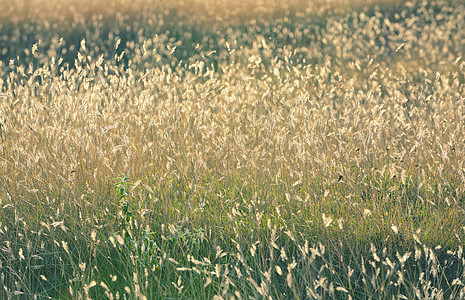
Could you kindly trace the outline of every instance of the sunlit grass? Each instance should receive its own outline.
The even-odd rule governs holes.
[[[0,298],[109,299],[142,299],[341,298],[464,298],[464,262],[463,258],[465,182],[465,99],[464,88],[465,10],[462,2],[379,2],[365,6],[351,2],[264,1],[252,6],[251,2],[186,1],[173,4],[144,0],[133,2],[57,2],[53,10],[41,0],[15,1],[1,17],[0,44]]]

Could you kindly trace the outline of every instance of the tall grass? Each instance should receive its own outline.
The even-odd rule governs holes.
[[[464,92],[465,8],[461,2],[383,2],[379,5],[351,7],[345,3],[266,2],[253,6],[245,1],[232,4],[210,1],[163,4],[146,0],[115,5],[97,1],[76,7],[71,0],[49,11],[44,0],[14,2],[0,24],[0,298],[15,299],[162,299],[240,299],[244,298],[311,299],[464,298],[465,110]]]

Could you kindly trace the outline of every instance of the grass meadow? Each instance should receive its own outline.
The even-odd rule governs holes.
[[[465,1],[253,1],[63,0],[0,0],[0,245],[0,299],[465,299],[465,57]]]

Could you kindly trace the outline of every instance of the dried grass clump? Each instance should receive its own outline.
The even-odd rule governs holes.
[[[353,8],[334,3],[299,10],[291,8],[311,4],[297,1],[279,2],[283,9],[271,8],[271,2],[263,1],[263,11],[255,11],[245,2],[237,2],[237,11],[218,17],[228,3],[205,1],[196,8],[191,0],[173,5],[141,0],[130,7],[126,4],[102,6],[102,2],[66,9],[59,15],[36,8],[46,7],[43,0],[16,2],[0,28],[0,298],[145,299],[170,298],[226,299],[257,298],[356,298],[385,299],[464,298],[465,178],[465,84],[463,53],[465,49],[465,8],[462,2],[421,2],[391,3]]]

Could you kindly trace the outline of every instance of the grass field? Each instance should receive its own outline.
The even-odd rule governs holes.
[[[177,2],[149,0],[125,1],[0,0],[0,241],[0,299],[460,299],[465,298],[465,95],[465,2],[461,1],[245,1],[190,0]]]

